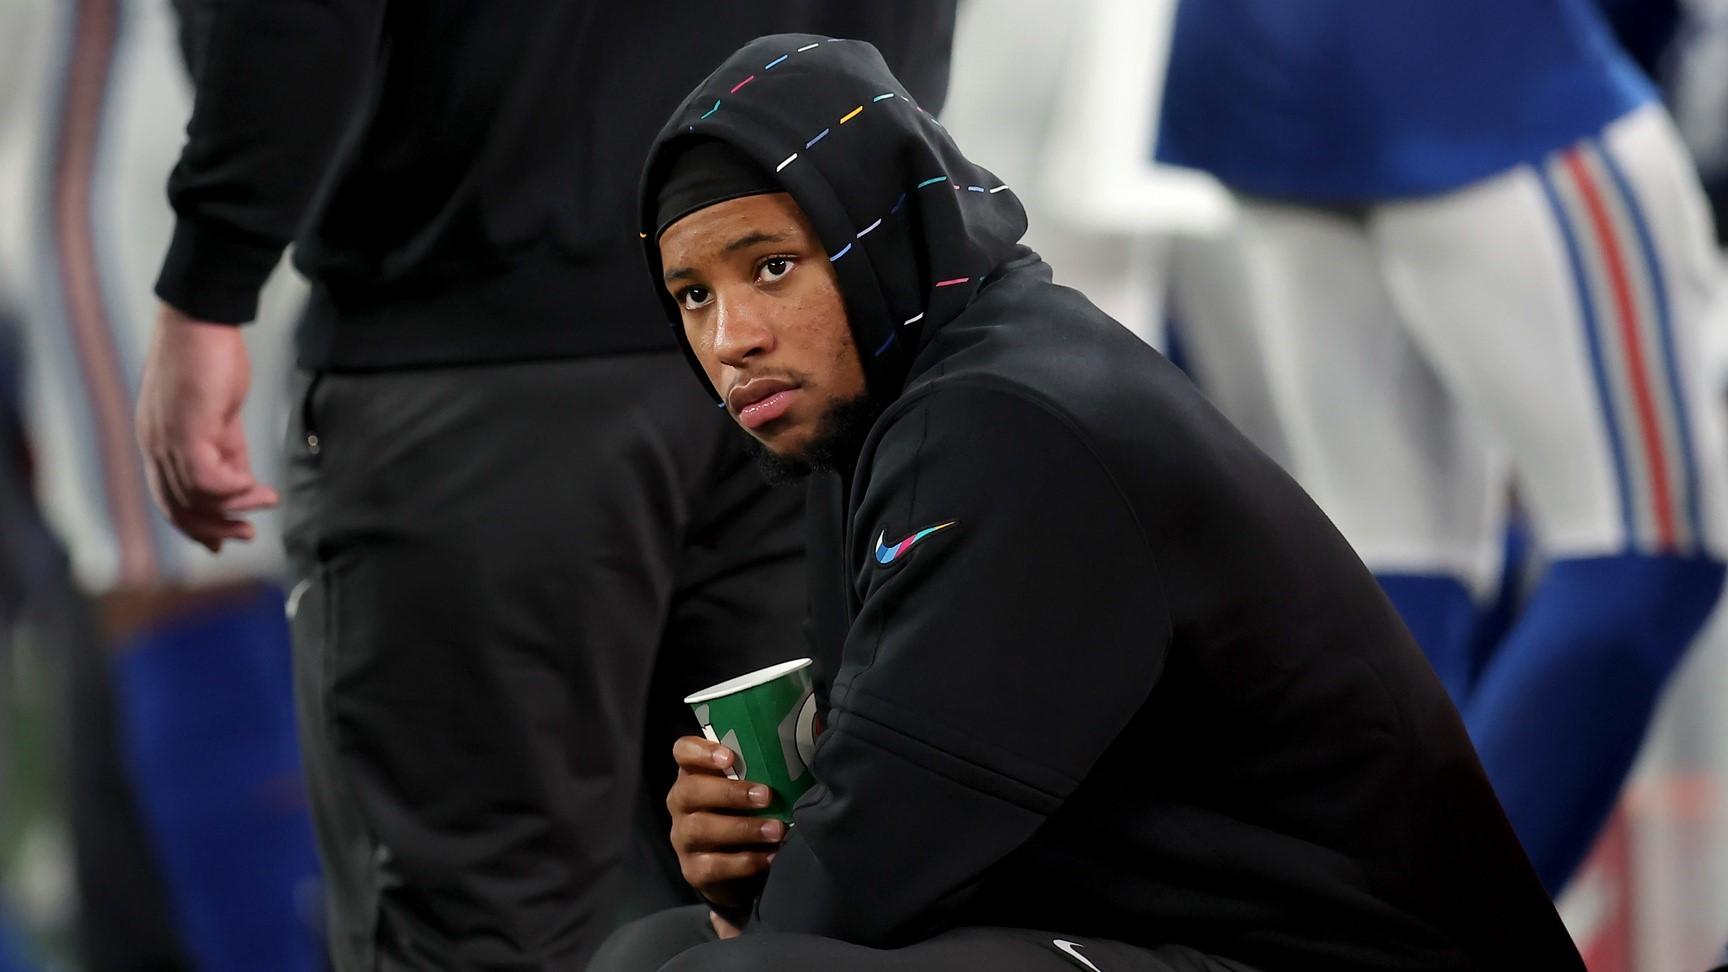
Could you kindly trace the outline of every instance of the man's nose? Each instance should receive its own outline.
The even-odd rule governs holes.
[[[718,307],[715,334],[715,351],[722,364],[740,368],[751,359],[771,351],[774,341],[772,329],[766,318],[752,301],[721,301]]]

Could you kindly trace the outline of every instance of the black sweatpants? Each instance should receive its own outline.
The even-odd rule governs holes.
[[[661,897],[636,893],[637,902],[689,900],[666,856],[664,823],[636,823],[637,805],[663,814],[672,738],[695,727],[681,697],[711,682],[804,653],[799,627],[805,604],[799,490],[767,488],[744,450],[743,434],[701,393],[676,352],[408,371],[305,375],[290,439],[287,542],[297,583],[291,594],[302,742],[325,870],[331,947],[337,970],[575,969],[619,920],[633,834],[656,836]]]
[[[875,949],[810,935],[784,934],[753,934],[718,942],[703,905],[668,910],[625,926],[606,941],[588,972],[894,972],[1075,972],[1253,972],[1248,967],[1176,944],[1147,948],[1115,941],[1032,929],[993,927],[958,928],[910,946],[894,949]]]

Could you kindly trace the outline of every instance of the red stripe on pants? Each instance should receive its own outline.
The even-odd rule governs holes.
[[[1660,552],[1670,552],[1675,548],[1677,532],[1660,427],[1657,420],[1654,400],[1647,380],[1642,346],[1639,335],[1640,324],[1632,294],[1625,260],[1612,228],[1601,193],[1583,162],[1580,149],[1574,148],[1563,155],[1566,168],[1579,188],[1606,263],[1614,295],[1622,347],[1625,355],[1647,465],[1650,469]]]

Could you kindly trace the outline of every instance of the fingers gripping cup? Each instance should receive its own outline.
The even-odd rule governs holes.
[[[808,766],[814,739],[816,709],[810,670],[811,658],[800,658],[742,675],[687,696],[684,701],[691,706],[706,738],[729,748],[736,758],[727,776],[767,784],[773,795],[768,807],[756,813],[790,822],[792,804],[816,782]]]

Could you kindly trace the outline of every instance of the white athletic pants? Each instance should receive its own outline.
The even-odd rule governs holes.
[[[1689,162],[1663,111],[1653,104],[1622,117],[1593,138],[1449,194],[1343,211],[1244,199],[1238,231],[1223,241],[1183,244],[1173,272],[1178,314],[1199,381],[1231,417],[1295,475],[1377,572],[1451,574],[1479,589],[1494,579],[1505,496],[1514,487],[1547,557],[1574,557],[1624,553],[1723,553],[1727,480],[1721,410],[1705,368],[1703,321],[1721,282],[1705,204]]]

